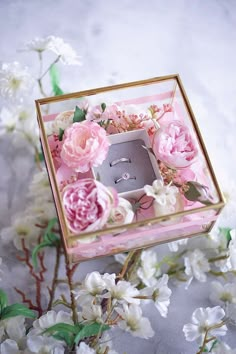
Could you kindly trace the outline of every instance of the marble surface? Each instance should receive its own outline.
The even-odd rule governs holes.
[[[128,0],[112,1],[100,0],[43,0],[0,0],[0,21],[1,25],[0,60],[7,63],[16,60],[29,66],[36,75],[38,64],[33,54],[23,53],[17,50],[21,48],[24,42],[36,36],[56,35],[62,37],[70,43],[82,57],[83,67],[61,67],[61,87],[68,92],[174,73],[179,73],[182,79],[205,140],[210,157],[223,189],[235,184],[236,158],[234,144],[236,136],[236,76],[235,65],[236,43],[236,0],[208,0],[204,1],[192,0],[152,0],[146,1]],[[186,291],[183,286],[174,287],[168,318],[163,320],[151,305],[144,310],[150,318],[156,334],[151,340],[132,339],[129,335],[114,333],[115,347],[119,353],[139,354],[143,353],[174,354],[191,354],[197,351],[196,344],[185,342],[182,330],[183,325],[189,321],[193,310],[197,307],[210,305],[208,298],[209,283],[193,283],[190,290]],[[4,136],[0,141],[0,227],[9,226],[11,215],[23,208],[28,182],[33,171],[32,157],[24,143],[17,151],[11,137]],[[4,279],[4,287],[8,292],[17,283],[28,287],[32,291],[27,279],[20,277],[21,271],[12,261],[14,254],[2,247],[0,253],[8,267]],[[86,262],[81,265],[80,277],[92,270],[105,270],[112,261],[110,257],[97,261]],[[221,222],[236,227],[235,215],[229,212]],[[236,340],[231,329],[227,342],[236,348]],[[163,254],[167,251],[167,246],[161,246],[156,250]],[[8,277],[10,271],[14,275],[14,279]],[[11,300],[18,299],[15,295],[11,294]]]

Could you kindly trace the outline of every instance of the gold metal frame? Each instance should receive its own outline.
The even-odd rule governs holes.
[[[124,226],[128,230],[134,229],[141,226],[157,224],[157,223],[177,217],[214,209],[218,209],[218,214],[220,213],[225,204],[225,200],[218,183],[199,128],[195,117],[185,91],[181,80],[178,74],[152,78],[145,80],[138,81],[110,86],[97,88],[53,97],[39,99],[35,101],[36,105],[38,121],[40,130],[41,141],[44,153],[47,168],[56,206],[57,211],[63,236],[64,242],[66,248],[70,247],[74,241],[85,237],[110,233],[117,232],[124,230]],[[216,189],[219,196],[219,200],[216,204],[202,207],[154,218],[148,219],[142,221],[120,226],[115,226],[105,230],[99,230],[95,232],[87,232],[79,235],[75,235],[70,232],[68,228],[66,219],[57,182],[55,170],[45,130],[40,106],[54,102],[58,102],[66,100],[88,96],[110,91],[140,86],[145,86],[169,80],[175,80],[180,90],[181,94],[197,135],[199,143],[205,156],[208,168]],[[214,223],[213,221],[208,231],[213,227]]]

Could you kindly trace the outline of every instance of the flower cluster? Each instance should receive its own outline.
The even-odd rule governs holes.
[[[85,179],[89,176],[95,178],[94,168],[101,166],[106,160],[110,149],[109,135],[116,134],[125,134],[130,131],[136,131],[141,129],[146,132],[152,148],[145,148],[155,155],[161,174],[151,185],[143,185],[143,197],[148,196],[149,206],[145,205],[142,209],[142,203],[125,196],[116,210],[110,208],[109,218],[104,222],[99,223],[100,217],[92,223],[88,220],[78,224],[77,216],[73,211],[68,214],[69,204],[69,199],[63,199],[69,225],[74,222],[70,228],[73,233],[104,228],[110,226],[118,226],[126,223],[130,223],[134,220],[133,211],[137,220],[139,220],[139,209],[148,210],[147,215],[154,217],[159,217],[177,213],[187,209],[190,205],[194,207],[194,203],[210,204],[213,200],[208,187],[202,182],[206,183],[206,177],[203,171],[204,166],[198,167],[202,173],[197,174],[193,168],[197,161],[198,149],[192,132],[183,119],[176,119],[173,105],[164,104],[160,106],[151,104],[145,109],[133,104],[122,104],[114,103],[109,105],[105,103],[97,105],[91,105],[87,99],[81,99],[74,110],[65,111],[50,117],[51,121],[45,123],[47,131],[49,146],[57,173],[58,182],[63,196],[64,194],[63,188],[68,185],[74,184],[75,181]],[[107,187],[116,188],[117,179]],[[71,211],[77,208],[74,199]],[[82,224],[93,225],[89,229]],[[98,172],[98,180],[103,183]]]

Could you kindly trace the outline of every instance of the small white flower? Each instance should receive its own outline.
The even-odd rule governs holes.
[[[119,197],[118,204],[118,206],[111,211],[110,218],[109,222],[111,222],[113,226],[117,226],[130,223],[133,221],[134,215],[133,209],[131,203],[127,200],[123,198]]]
[[[213,348],[211,351],[211,354],[236,354],[236,349],[231,349],[230,346],[223,342],[217,342],[217,343]]]
[[[102,336],[99,342],[99,347],[96,354],[104,354],[107,349],[107,347],[109,347],[108,354],[118,354],[112,347],[112,342],[110,337],[106,330],[105,332],[103,332]]]
[[[92,348],[89,347],[86,343],[82,342],[81,342],[79,346],[78,348],[77,346],[76,353],[77,354],[96,354],[96,351]]]
[[[58,312],[52,310],[50,311],[49,311],[38,319],[33,322],[33,328],[30,332],[31,335],[36,335],[40,334],[46,329],[58,323],[64,323],[73,325],[73,322],[70,314],[62,310]]]
[[[97,295],[101,295],[106,288],[106,284],[102,276],[99,272],[95,271],[87,275],[83,282],[82,286],[81,286],[76,290],[74,291],[75,297],[81,305],[83,305],[87,303],[90,303]]]
[[[3,354],[21,354],[25,353],[27,354],[26,351],[22,350],[20,350],[18,345],[15,341],[10,339],[7,339],[1,343],[0,346],[0,353]]]
[[[187,341],[192,341],[197,340],[201,343],[207,329],[222,322],[225,316],[225,311],[219,306],[211,308],[210,307],[204,308],[198,308],[193,312],[192,317],[192,323],[187,323],[189,324],[184,325],[183,330],[185,337]],[[226,325],[222,324],[222,326],[218,328],[213,329],[208,332],[209,337],[212,336],[222,336],[226,334],[227,329]]]
[[[32,87],[33,83],[33,79],[29,73],[27,68],[22,68],[18,62],[14,62],[12,63],[3,63],[0,69],[0,94],[5,98],[15,98],[24,95],[28,93]]]
[[[13,217],[12,225],[9,227],[2,229],[0,234],[3,241],[5,243],[12,241],[17,249],[21,250],[22,248],[22,240],[24,240],[25,245],[28,249],[36,245],[38,241],[39,233],[40,233],[38,227],[35,226],[36,221],[34,216],[22,213],[22,214],[19,213]]]
[[[30,41],[26,42],[24,48],[21,50],[26,51],[31,51],[42,52],[48,49],[49,49],[49,45],[51,41],[51,39],[48,35],[48,37],[40,38],[41,37],[36,37]]]
[[[70,65],[80,65],[82,64],[80,58],[72,47],[61,38],[59,37],[50,36],[50,41],[48,47],[48,49],[56,54],[56,55],[60,56],[60,60],[63,64]]]
[[[72,110],[68,111],[66,111],[62,112],[56,116],[52,124],[52,132],[59,135],[60,129],[64,130],[68,127],[73,123],[74,111]]]
[[[17,343],[24,337],[26,332],[25,325],[25,318],[22,316],[17,316],[8,319],[2,320],[0,322],[0,341],[5,337],[7,337],[17,342]]]
[[[123,309],[123,310],[119,308],[116,309],[117,313],[121,316],[122,320],[118,322],[118,326],[124,330],[129,332],[134,336],[147,339],[154,336],[154,332],[148,319],[144,317],[142,317],[142,311],[140,307],[134,304],[130,305],[124,304]]]
[[[190,277],[189,284],[193,278],[195,278],[199,281],[201,282],[205,282],[207,278],[207,277],[205,273],[209,271],[210,267],[207,259],[204,253],[198,249],[188,253],[188,255],[184,257],[185,273]]]
[[[236,304],[236,283],[227,283],[223,285],[219,282],[217,281],[213,281],[211,284],[211,289],[210,298],[212,302],[221,305],[227,303],[232,303]]]
[[[234,229],[230,231],[231,240],[229,243],[228,249],[229,249],[228,253],[228,257],[226,261],[225,268],[228,270],[236,270],[236,229]]]
[[[47,200],[53,200],[51,189],[47,173],[45,169],[41,170],[43,171],[37,172],[35,173],[29,186],[29,189],[28,196],[34,199],[37,198],[41,198]]]
[[[146,250],[144,250],[141,255],[141,267],[137,269],[137,274],[138,276],[146,286],[152,285],[153,279],[161,274],[159,265],[157,257],[157,255],[154,251],[150,250],[144,251]]]
[[[116,283],[115,284],[115,280],[111,279],[110,278],[108,283],[108,278],[106,281],[108,292],[102,297],[107,298],[113,298],[111,299],[116,300],[121,303],[125,301],[129,303],[134,303],[139,304],[141,300],[134,298],[139,295],[139,290],[133,286],[130,282],[121,280]]]
[[[177,187],[169,185],[164,185],[164,184],[163,180],[155,180],[152,185],[153,186],[147,185],[144,186],[144,190],[147,196],[153,197],[158,204],[162,206],[170,205],[174,206],[176,203],[176,196],[179,192]]]
[[[85,320],[93,321],[94,322],[102,323],[103,322],[102,315],[102,309],[100,305],[88,304],[87,304],[83,307],[82,312],[82,318]]]
[[[33,335],[32,336],[28,336],[27,343],[28,349],[32,352],[30,353],[34,353],[53,354],[51,353],[60,354],[64,354],[65,351],[63,345],[60,343],[55,339],[51,337]]]
[[[148,286],[140,291],[141,295],[145,295],[150,297],[153,299],[155,306],[161,315],[163,317],[167,317],[168,309],[168,307],[170,303],[170,297],[172,293],[171,289],[168,286],[168,279],[169,279],[167,274],[165,274],[152,286]]]
[[[179,250],[179,246],[184,245],[186,245],[188,241],[187,237],[186,239],[183,239],[171,242],[168,243],[168,246],[171,252],[177,252]]]

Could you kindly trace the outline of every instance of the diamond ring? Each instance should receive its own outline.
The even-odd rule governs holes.
[[[126,173],[123,173],[121,177],[116,180],[115,181],[116,184],[122,181],[124,181],[132,179],[136,180],[136,179],[135,175],[134,177],[131,177],[129,173],[125,172]]]

